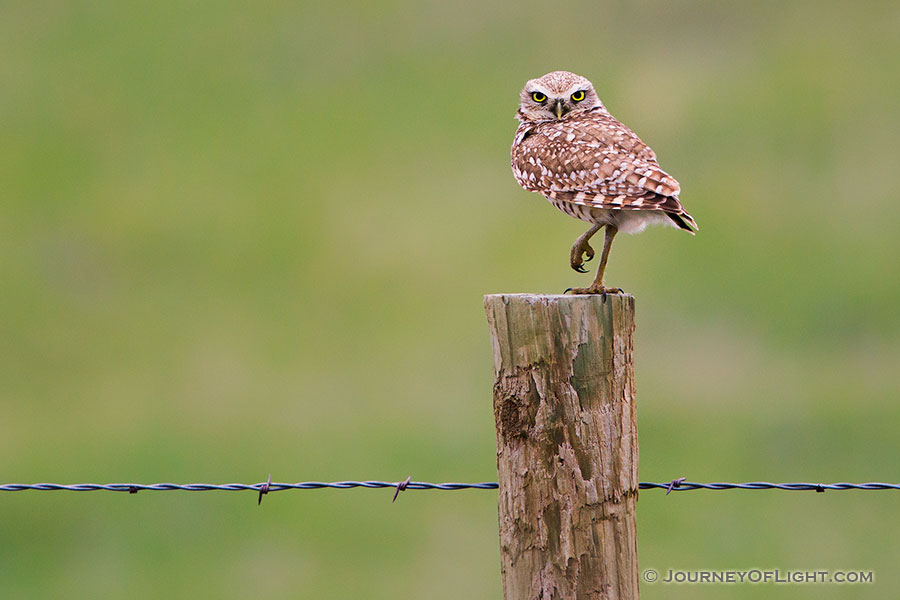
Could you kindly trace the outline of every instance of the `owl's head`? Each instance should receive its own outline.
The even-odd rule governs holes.
[[[554,71],[536,79],[529,80],[521,92],[520,114],[527,121],[546,121],[562,119],[571,114],[604,106],[596,94],[591,82],[585,78],[567,71]]]

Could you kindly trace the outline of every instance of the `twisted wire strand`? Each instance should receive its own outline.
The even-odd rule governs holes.
[[[71,484],[45,483],[26,484],[14,483],[0,485],[0,491],[23,491],[27,490],[48,491],[110,491],[134,493],[138,491],[242,491],[249,490],[258,492],[262,490],[269,492],[288,490],[303,490],[329,488],[334,489],[347,489],[360,487],[373,489],[382,488],[395,488],[404,482],[368,481],[350,481],[324,482],[312,481],[293,483],[265,482],[254,484],[232,483],[220,484],[198,483],[185,484],[165,483],[144,484],[130,483],[119,483],[99,484],[93,483]],[[498,489],[498,484],[494,482],[474,483],[458,483],[454,482],[436,483],[410,481],[403,488],[420,490],[433,489],[449,491],[467,489]]]
[[[639,484],[640,489],[665,489],[673,491],[689,491],[701,489],[716,490],[765,490],[772,489],[792,491],[814,491],[821,492],[827,490],[900,490],[900,484],[875,482],[863,483],[854,483],[842,482],[829,484],[802,482],[780,483],[761,482],[731,483],[726,482],[704,483],[682,481],[672,484],[672,482],[656,483],[643,482]]]
[[[436,483],[412,481],[404,482],[368,481],[348,481],[326,482],[310,481],[293,483],[263,482],[254,484],[232,483],[219,484],[199,483],[180,484],[168,483],[141,484],[135,483],[112,483],[104,484],[88,483],[74,484],[40,483],[29,484],[13,483],[0,485],[0,491],[109,491],[134,493],[141,491],[251,491],[264,493],[288,490],[335,489],[368,488],[372,489],[387,488],[406,490],[434,490],[451,491],[471,489],[498,489],[497,482],[463,483],[452,482]],[[724,482],[703,483],[675,480],[671,482],[640,482],[639,489],[660,489],[677,492],[700,490],[769,490],[773,489],[791,491],[858,490],[900,490],[900,483],[883,483],[879,482],[859,483],[840,482],[828,484],[804,482],[779,483],[761,482],[732,483]]]

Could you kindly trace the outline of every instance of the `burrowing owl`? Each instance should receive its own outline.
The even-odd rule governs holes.
[[[638,233],[649,224],[658,223],[680,228],[693,234],[698,227],[679,202],[680,184],[660,168],[654,152],[627,127],[611,116],[597,96],[590,81],[568,71],[555,71],[527,82],[521,93],[521,104],[516,116],[520,122],[511,150],[511,164],[516,180],[526,190],[540,193],[566,214],[591,223],[591,228],[577,239],[570,253],[570,264],[574,270],[584,273],[583,263],[595,256],[589,240],[601,227],[606,227],[605,239],[597,274],[590,287],[566,290],[576,294],[618,292],[618,288],[604,288],[603,277],[612,241],[617,232]]]

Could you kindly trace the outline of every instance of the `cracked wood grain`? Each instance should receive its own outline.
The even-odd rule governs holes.
[[[549,296],[514,294],[485,296],[484,302],[491,334],[495,374],[493,403],[497,432],[498,500],[503,588],[505,600],[611,599],[638,599],[638,578],[635,509],[638,492],[638,451],[633,364],[634,298],[628,295]]]

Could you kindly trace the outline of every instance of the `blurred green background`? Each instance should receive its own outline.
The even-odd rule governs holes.
[[[0,16],[0,478],[4,482],[250,482],[361,479],[492,482],[496,478],[490,349],[480,296],[497,292],[556,292],[591,280],[568,269],[568,247],[586,227],[515,184],[507,163],[519,91],[525,80],[561,68],[589,76],[611,112],[638,132],[683,185],[682,201],[702,227],[696,239],[670,229],[617,238],[607,278],[638,298],[637,364],[642,481],[899,481],[900,253],[900,6],[895,2],[413,2],[99,2],[1,3]],[[3,493],[0,497],[0,596],[13,598],[120,597],[499,598],[501,594],[495,492],[407,492],[392,506],[390,489],[270,494],[259,509],[253,493]],[[642,586],[643,598],[886,598],[900,595],[897,492],[695,492],[670,494],[647,490],[638,502],[641,569],[874,570],[876,583],[868,586]]]

